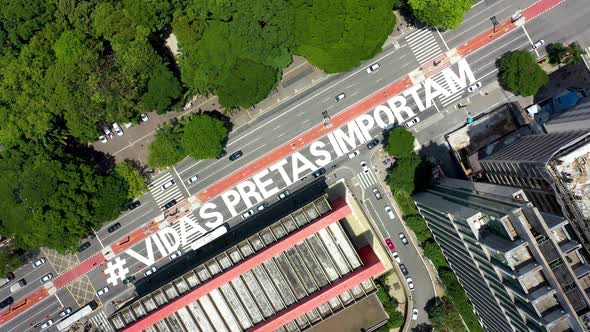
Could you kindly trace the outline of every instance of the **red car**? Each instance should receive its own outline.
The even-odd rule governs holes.
[[[388,238],[384,240],[386,241],[385,242],[390,250],[393,251],[395,250],[395,247],[391,240]]]

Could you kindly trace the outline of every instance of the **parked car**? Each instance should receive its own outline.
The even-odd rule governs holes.
[[[169,188],[175,184],[175,181],[173,180],[171,180],[165,183],[161,186],[162,190],[165,190]]]
[[[224,157],[226,154],[227,156],[227,152],[224,150],[222,150],[216,157],[216,159],[220,159]]]
[[[257,209],[258,211],[262,211],[268,207],[269,205],[269,203],[268,202],[264,202],[258,206]]]
[[[348,158],[351,159],[352,159],[360,154],[361,153],[357,150],[356,150],[352,151],[352,152],[348,154]]]
[[[341,92],[343,93],[338,94],[335,98],[336,102],[338,102],[345,98],[346,97],[345,93]]]
[[[103,131],[107,139],[111,140],[114,137],[112,132],[111,131],[108,127],[103,127]]]
[[[36,268],[42,265],[46,262],[46,259],[45,258],[41,258],[37,260],[32,264],[34,268]]]
[[[144,122],[148,121],[149,119],[148,115],[146,114],[141,114],[140,117],[141,121]]]
[[[407,122],[406,122],[405,126],[408,128],[410,128],[414,126],[415,125],[420,122],[420,118],[418,117],[414,117],[414,118]]]
[[[52,279],[53,279],[53,274],[51,273],[49,273],[45,275],[40,279],[41,283],[44,283]]]
[[[244,220],[248,218],[254,214],[254,211],[251,209],[248,210],[241,215],[241,218]]]
[[[414,308],[412,312],[412,320],[417,320],[419,312],[420,311],[416,308]]]
[[[109,227],[108,227],[107,231],[110,233],[113,233],[114,232],[121,227],[121,224],[118,222],[114,224]]]
[[[317,178],[325,174],[326,173],[326,169],[324,168],[320,168],[318,169],[311,174],[315,177],[313,178]]]
[[[400,233],[399,236],[400,239],[404,245],[407,245],[409,243],[406,237],[403,233]]]
[[[244,153],[240,150],[239,150],[235,152],[230,155],[229,158],[230,161],[234,161],[241,157],[243,154]]]
[[[361,161],[360,166],[361,166],[364,173],[369,173],[369,169],[366,162],[365,161]]]
[[[482,83],[478,81],[474,84],[469,86],[468,88],[468,92],[470,92],[470,93],[475,91],[482,87]]]
[[[14,302],[13,298],[10,296],[0,302],[0,309],[2,309],[10,305]]]
[[[125,284],[125,285],[133,282],[137,279],[136,278],[135,276],[130,276],[128,277],[123,280],[123,284]]]
[[[88,242],[85,242],[78,247],[78,252],[81,252],[89,248],[92,245]]]
[[[182,255],[182,251],[180,250],[178,250],[169,255],[169,259],[172,260],[173,260],[181,256]]]
[[[172,200],[165,204],[163,207],[164,210],[170,209],[172,207],[177,204],[177,203],[176,199],[172,199]]]
[[[122,136],[123,134],[123,132],[121,128],[117,123],[113,123],[112,126],[113,130],[117,136]]]
[[[393,220],[395,219],[395,214],[393,212],[391,207],[390,206],[386,206],[385,209],[384,209],[389,218]]]
[[[282,192],[278,195],[278,199],[280,200],[285,198],[291,193],[287,190],[286,190]]]
[[[107,143],[108,140],[107,139],[104,135],[100,135],[98,138],[98,140],[102,143]]]
[[[377,188],[373,188],[373,190],[372,191],[376,199],[378,200],[382,199],[382,195],[381,194]]]
[[[371,149],[378,145],[380,141],[378,139],[374,139],[372,140],[367,144],[367,148],[370,149]]]
[[[393,250],[392,255],[393,256],[395,261],[399,264],[401,263],[401,259],[400,259],[398,254],[395,250],[394,252]]]
[[[545,45],[545,41],[542,39],[540,40],[538,40],[535,44],[534,42],[533,49],[536,49],[544,45]]]
[[[140,206],[141,204],[142,203],[138,200],[133,201],[129,202],[128,207],[129,210],[132,210]]]
[[[380,66],[379,63],[375,63],[371,65],[365,70],[369,73],[369,74],[374,72],[378,70]]]
[[[41,329],[46,329],[53,325],[53,321],[52,319],[48,319],[45,323],[41,325]]]
[[[395,249],[395,247],[390,238],[386,238],[385,241],[386,244],[391,251],[394,251]]]
[[[68,307],[66,308],[59,313],[59,317],[63,318],[64,317],[65,317],[71,314],[72,310],[72,308],[70,307]]]
[[[198,179],[198,175],[193,175],[193,176],[189,178],[187,182],[190,184],[191,184],[197,181]]]
[[[406,264],[399,264],[400,269],[401,271],[404,275],[408,275],[409,273],[405,265]]]
[[[127,129],[133,126],[134,125],[130,122],[126,122],[128,123],[124,123],[124,127]]]
[[[414,290],[414,284],[412,278],[408,277],[406,279],[409,289],[412,291]]]
[[[147,277],[156,272],[157,270],[158,269],[154,266],[150,267],[144,274],[145,277]]]
[[[100,297],[101,296],[109,292],[109,287],[107,286],[104,287],[98,290],[96,294]]]

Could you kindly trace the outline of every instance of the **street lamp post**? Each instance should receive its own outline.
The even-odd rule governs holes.
[[[496,26],[500,23],[497,20],[496,16],[492,16],[490,19],[493,25],[493,32],[496,33]]]

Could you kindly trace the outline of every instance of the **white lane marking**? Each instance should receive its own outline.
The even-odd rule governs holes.
[[[533,41],[530,37],[524,25],[521,25],[521,27],[527,38],[533,47],[534,47],[534,45]],[[537,56],[537,59],[540,56],[537,49],[535,48],[533,48],[533,50]]]
[[[233,163],[231,163],[213,173],[205,177],[201,180],[201,182],[220,172],[233,165]],[[251,154],[259,150],[265,146],[267,144],[263,144],[261,145],[255,149],[249,152]],[[257,160],[260,157],[256,157],[255,159],[249,162],[248,163],[248,164]],[[241,167],[237,170],[235,171],[237,171],[241,169]]]
[[[467,22],[480,15],[491,9],[495,6],[505,1],[506,0],[499,0],[501,1],[496,1],[495,3],[471,16],[465,19],[461,24],[462,25],[463,25]],[[448,30],[444,32],[442,34],[451,33],[456,30]],[[487,19],[483,19],[485,20],[481,20],[477,25],[481,24],[483,22],[487,21]],[[482,2],[484,1],[480,1],[478,4]]]
[[[191,168],[195,166],[196,166],[204,161],[205,160],[199,160],[197,161],[186,168],[185,168],[178,173],[181,174],[182,174],[189,170]],[[187,158],[189,158],[188,156]]]
[[[273,127],[273,131],[275,131],[281,128],[281,125],[276,126],[274,129]]]
[[[31,318],[37,315],[53,305],[57,304],[54,301],[54,303],[47,306],[46,306],[40,310],[36,310],[36,314],[35,312],[32,316],[30,316],[26,318]],[[17,325],[11,329],[6,332],[10,332],[13,331],[28,321],[28,319],[24,320]],[[52,316],[61,310],[61,308],[56,309],[58,310],[53,311],[48,315],[51,316]],[[31,327],[29,327],[24,331],[28,331],[33,329],[32,325]],[[45,319],[45,317],[42,317],[42,319]],[[18,330],[21,331],[23,330]]]
[[[359,93],[359,91],[357,91],[353,93],[352,92],[351,97],[352,97]]]
[[[368,202],[371,206],[380,223],[383,228],[383,233],[385,233],[381,235],[386,236],[386,238],[391,238],[392,237],[380,216],[372,202],[368,199],[365,199],[365,202]]]
[[[154,212],[159,210],[159,206],[157,209],[152,209],[148,211],[142,215],[134,219],[131,222],[123,224],[120,230],[124,229],[134,224],[137,220],[142,219],[147,215]],[[108,243],[107,240],[109,238],[113,236],[117,235],[117,233],[108,233],[103,239],[104,241]]]
[[[442,35],[438,29],[437,27],[436,29],[437,33],[439,37],[440,38],[444,45],[448,52],[450,49]]]
[[[173,166],[172,168],[174,172],[177,176],[179,180],[184,188],[188,195],[190,195],[190,193],[183,180],[180,176],[179,174]]]
[[[63,309],[64,306],[63,303],[59,297],[58,298],[57,294],[56,292],[55,297],[58,301]]]

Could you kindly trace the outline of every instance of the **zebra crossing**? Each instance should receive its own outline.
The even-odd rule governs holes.
[[[205,234],[195,230],[191,223],[185,222],[174,222],[171,227],[179,234],[189,234],[186,241],[182,242],[183,246],[180,248],[183,253],[191,249],[191,243]],[[196,218],[192,213],[187,215],[182,218],[189,218],[195,225],[197,222]],[[183,226],[185,229],[183,232],[181,229]],[[184,223],[184,226],[180,225]]]
[[[362,188],[365,190],[369,188],[374,186],[376,183],[376,178],[374,174],[369,170],[368,174],[364,172],[357,173],[357,178],[358,178]]]
[[[106,315],[103,310],[99,312],[99,313],[93,316],[88,319],[91,324],[98,330],[96,331],[107,332],[113,332],[115,331],[112,326],[108,323]]]
[[[173,185],[164,190],[162,186],[170,181],[174,181],[172,175],[168,172],[164,173],[156,180],[149,186],[149,190],[160,209],[164,210],[163,206],[167,203],[174,199],[179,203],[184,197],[176,181]]]
[[[427,60],[431,59],[443,52],[442,51],[437,41],[434,37],[433,32],[426,28],[423,28],[416,31],[405,38],[412,52],[420,64],[421,64]]]
[[[440,104],[441,104],[443,108],[450,104],[451,104],[457,101],[462,98],[464,91],[465,93],[465,89],[459,89],[453,93],[449,96],[440,96],[439,98]],[[448,91],[452,91],[449,86],[442,73],[439,73],[432,77],[432,80],[439,84],[441,86],[446,90]]]

